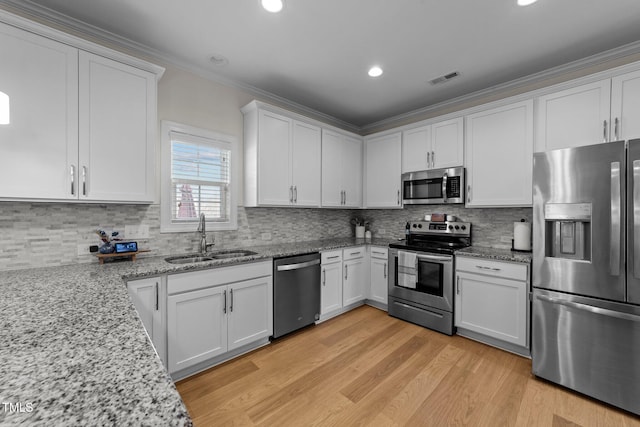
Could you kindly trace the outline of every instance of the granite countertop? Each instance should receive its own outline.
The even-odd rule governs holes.
[[[127,292],[124,280],[149,276],[208,268],[364,244],[387,246],[392,240],[344,238],[252,247],[256,255],[184,265],[169,264],[161,257],[138,258],[137,262],[113,262],[102,265],[96,263],[0,272],[2,334],[0,352],[0,398],[4,405],[0,413],[0,424],[51,425],[192,425],[191,420],[178,392],[148,338]]]
[[[508,249],[493,248],[477,246],[471,246],[466,248],[458,250],[454,253],[457,255],[462,255],[472,257],[486,258],[495,260],[525,263],[531,263],[532,257],[532,253],[520,252],[515,252]]]

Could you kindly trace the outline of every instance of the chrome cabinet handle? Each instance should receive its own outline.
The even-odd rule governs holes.
[[[83,166],[82,169],[82,195],[85,196],[87,195],[86,185],[87,179],[87,170],[86,166]]]
[[[344,203],[342,204],[346,205],[347,201],[346,190],[344,190]]]
[[[456,282],[456,294],[459,294],[460,292],[460,287],[459,285],[460,281],[460,277],[458,276],[457,275]]]
[[[430,152],[427,152],[427,168],[430,168],[431,167]]]
[[[620,273],[620,248],[621,226],[621,189],[620,162],[612,162],[611,165],[610,191],[611,195],[610,206],[610,215],[611,219],[610,224],[610,274],[617,277]]]
[[[226,290],[223,291],[224,304],[223,309],[223,313],[227,314],[227,303],[226,294]]]
[[[323,286],[326,286],[326,269],[324,269],[322,270],[323,274],[323,278],[322,282]]]
[[[640,279],[640,160],[634,160],[633,163],[633,182],[632,180],[633,187],[632,191],[633,197],[632,205],[633,211],[633,241],[634,239],[633,249],[634,269],[633,276]]]
[[[397,204],[399,207],[400,203],[400,190],[398,190],[397,193]]]
[[[345,281],[348,277],[348,265],[345,265]]]
[[[289,189],[289,199],[290,203],[293,203],[293,186],[290,186]]]
[[[159,309],[159,287],[158,282],[155,282],[155,311],[158,311]]]
[[[616,117],[614,121],[614,131],[615,139],[618,140],[619,138],[619,119]]]
[[[382,264],[384,265],[383,276],[386,280],[387,276],[387,263]]]
[[[435,151],[430,152],[432,153],[431,157],[432,167],[435,168]]]
[[[467,187],[467,203],[470,203],[471,201],[471,187],[469,184]]]
[[[485,270],[494,271],[501,271],[501,269],[499,268],[494,267],[490,267],[478,265],[476,265],[476,268]]]
[[[294,193],[294,203],[297,203],[297,186],[295,186],[293,187]]]
[[[337,256],[332,256],[326,258],[328,259],[335,259],[339,258],[339,255],[335,255]]]
[[[607,142],[607,120],[604,120],[603,123],[603,142]]]
[[[230,289],[230,312],[233,312],[233,289]]]
[[[75,195],[75,167],[76,166],[72,165],[70,167],[71,186],[71,195]]]

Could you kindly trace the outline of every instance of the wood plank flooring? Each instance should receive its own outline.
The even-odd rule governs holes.
[[[185,402],[196,426],[432,426],[455,425],[491,426],[640,426],[640,418],[534,377],[531,373],[530,360],[457,336],[450,337],[388,316],[385,312],[364,305],[346,314],[278,340],[266,347],[177,383],[177,388]]]

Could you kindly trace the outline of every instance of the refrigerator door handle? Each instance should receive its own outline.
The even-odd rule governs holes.
[[[611,162],[611,187],[610,192],[611,196],[610,211],[610,264],[609,266],[610,274],[614,276],[619,276],[620,272],[620,248],[621,226],[621,189],[620,162]]]
[[[608,309],[571,301],[549,297],[545,295],[536,295],[536,299],[543,301],[577,309],[600,315],[637,322],[640,322],[640,316],[628,313],[621,312]]]
[[[634,240],[633,249],[634,269],[633,274],[634,278],[640,279],[640,160],[633,160],[633,199],[632,203],[633,213],[633,242]]]

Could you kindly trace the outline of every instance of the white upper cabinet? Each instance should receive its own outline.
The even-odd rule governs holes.
[[[79,100],[80,110],[79,191],[80,199],[131,202],[153,202],[154,198],[156,125],[157,121],[156,80],[154,74],[96,55],[81,51],[79,57]]]
[[[369,137],[365,139],[365,205],[369,208],[402,208],[401,197],[401,142],[402,138],[401,132],[386,135]]]
[[[245,206],[285,206],[316,207],[320,205],[320,175],[321,131],[319,127],[312,125],[258,106],[257,102],[253,102],[243,108],[244,118],[245,170]]]
[[[640,71],[633,72],[614,77],[612,81],[611,108],[611,140],[624,140],[640,138]]]
[[[466,119],[466,137],[467,207],[504,206],[530,206],[532,202],[533,100],[527,100],[469,115]]]
[[[28,200],[145,203],[154,202],[155,160],[154,149],[157,119],[156,105],[157,75],[161,68],[65,35],[54,30],[45,37],[0,23],[0,53],[2,60],[0,71],[0,90],[10,97],[11,124],[0,126],[0,139],[5,145],[0,161],[0,198]],[[124,60],[119,62],[72,46],[75,41],[83,46]],[[154,71],[145,70],[123,63],[129,61]],[[65,38],[65,43],[59,43],[51,38]]]
[[[542,96],[537,99],[536,146],[536,152],[594,144],[609,141],[610,113],[610,98],[611,82],[609,78],[598,82],[583,85]]]
[[[0,142],[2,155],[0,155],[0,198],[68,199],[78,198],[71,191],[71,167],[77,167],[78,153],[78,50],[70,46],[0,23],[0,91],[8,95],[10,100],[10,125],[0,125]]]
[[[435,123],[404,131],[402,135],[402,173],[407,172],[431,169],[455,167],[462,166],[464,162],[464,134],[463,117]]]
[[[322,207],[361,207],[362,203],[362,141],[358,138],[346,135],[327,129],[322,129]]]

